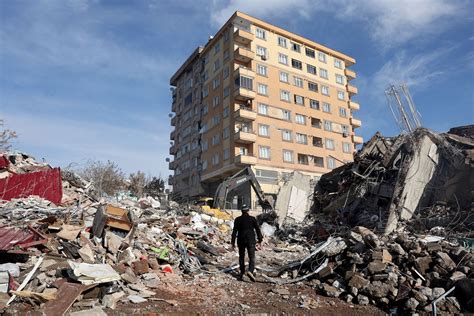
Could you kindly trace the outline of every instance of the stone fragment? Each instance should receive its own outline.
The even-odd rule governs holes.
[[[413,290],[413,296],[418,302],[423,304],[424,303],[428,302],[428,297],[421,292],[422,291]]]
[[[276,288],[272,289],[272,292],[280,295],[290,295],[290,291],[288,289],[284,288]]]
[[[416,299],[412,297],[413,298],[409,298],[406,303],[405,306],[408,310],[412,312],[416,311],[416,309],[419,304],[419,303]]]
[[[129,283],[134,283],[138,282],[138,278],[132,273],[128,271],[127,272],[120,275],[123,280]]]
[[[102,300],[102,303],[103,307],[114,309],[116,308],[116,303],[126,294],[122,291],[114,293],[107,295],[105,295]]]
[[[144,298],[138,295],[130,295],[127,297],[132,303],[137,304],[145,302],[147,302],[147,299]]]
[[[432,296],[431,296],[430,300],[433,300],[437,298],[443,294],[445,293],[445,292],[444,288],[436,287],[437,288],[433,288],[432,292]]]
[[[337,237],[326,247],[322,250],[322,253],[327,256],[332,257],[330,256],[335,256],[339,254],[347,248],[347,245],[342,237]]]
[[[429,300],[432,300],[433,292],[434,291],[430,288],[428,287],[424,287],[419,289],[420,293],[421,293],[426,296]]]
[[[136,275],[138,275],[145,274],[149,272],[148,260],[144,259],[140,260],[133,262],[133,268]]]
[[[348,284],[350,286],[355,288],[359,290],[360,289],[365,288],[370,282],[366,279],[362,277],[362,276],[358,274],[354,274],[350,280]]]
[[[443,268],[449,271],[453,270],[456,268],[456,264],[454,262],[447,253],[443,252],[437,252],[436,254],[438,258],[438,262],[442,268]]]
[[[449,279],[454,282],[455,282],[464,278],[466,278],[466,275],[463,273],[459,271],[457,271],[453,272],[453,273]]]
[[[380,261],[373,261],[368,265],[368,269],[371,274],[375,274],[377,273],[384,272],[386,267],[386,264]]]
[[[341,293],[340,289],[339,289],[328,284],[324,283],[322,286],[322,289],[325,294],[326,295],[330,297],[339,297]]]
[[[369,305],[370,302],[368,297],[363,295],[359,294],[357,297],[358,304],[361,305]]]
[[[355,232],[360,234],[361,235],[362,235],[363,240],[366,245],[372,248],[378,248],[380,245],[380,241],[375,233],[366,228],[361,226],[358,226],[354,228]]]
[[[431,257],[427,257],[427,256],[425,257],[420,257],[415,259],[415,266],[418,271],[423,275],[430,269],[430,265],[432,261]]]
[[[78,250],[78,252],[83,261],[87,263],[95,263],[95,257],[93,252],[89,244],[86,244]]]
[[[382,281],[372,281],[366,288],[367,292],[369,293],[371,297],[379,298],[386,297],[392,288],[389,284],[381,282]]]
[[[399,255],[400,256],[405,256],[406,252],[403,248],[402,246],[397,243],[392,243],[394,244],[390,244],[389,246],[393,253],[395,253]]]

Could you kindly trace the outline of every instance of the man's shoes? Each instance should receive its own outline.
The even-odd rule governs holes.
[[[249,270],[246,274],[252,282],[256,282],[256,279],[253,273],[251,272]]]
[[[243,281],[243,274],[239,274],[237,278],[238,281]]]

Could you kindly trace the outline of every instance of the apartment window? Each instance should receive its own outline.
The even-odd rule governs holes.
[[[310,99],[310,107],[313,109],[319,110],[320,109],[320,105],[318,100]]]
[[[308,82],[308,89],[311,91],[316,92],[318,91],[318,87],[317,83],[312,82]]]
[[[331,105],[328,103],[324,102],[323,105],[323,112],[330,113],[331,113]]]
[[[313,146],[322,148],[323,146],[322,138],[314,136],[313,136],[312,140],[313,144]]]
[[[343,142],[342,145],[344,154],[345,153],[350,153],[351,151],[351,144],[346,142]]]
[[[215,96],[213,99],[213,107],[215,107],[219,105],[220,100],[219,96]]]
[[[322,123],[320,119],[317,118],[313,118],[312,116],[311,121],[311,126],[315,128],[319,128],[319,130],[322,126]]]
[[[219,115],[215,115],[214,117],[213,115],[212,122],[212,126],[214,126],[220,123],[220,117]]]
[[[314,166],[319,167],[324,167],[324,159],[323,157],[313,156]]]
[[[244,88],[249,90],[253,90],[253,78],[242,76],[238,77],[235,79],[236,86],[241,86],[239,87]]]
[[[329,87],[327,86],[323,86],[325,85],[321,86],[321,93],[324,95],[329,96]]]
[[[214,78],[212,86],[213,86],[213,89],[216,89],[218,86],[219,88],[220,82],[219,78]]]
[[[339,116],[342,117],[347,117],[347,113],[346,108],[342,107],[339,107]]]
[[[336,74],[336,82],[339,84],[343,85],[344,83],[344,76],[340,75],[341,74]]]
[[[319,73],[320,77],[326,79],[328,79],[328,71],[326,69],[320,68]]]
[[[207,97],[209,93],[209,87],[207,86],[203,88],[202,93],[203,98]]]
[[[269,137],[270,135],[269,131],[269,127],[268,125],[260,124],[259,125],[259,130],[258,128],[259,134],[259,136]]]
[[[280,98],[283,102],[284,101],[290,102],[290,93],[289,91],[281,90],[280,91]]]
[[[268,86],[264,84],[258,83],[257,88],[258,94],[264,95],[268,95]]]
[[[321,52],[318,52],[318,58],[320,62],[326,63],[326,54]]]
[[[291,121],[291,111],[286,110],[282,110],[282,117],[284,120]]]
[[[226,49],[225,51],[224,49],[223,56],[223,60],[226,61],[230,58],[230,54],[228,49]]]
[[[227,86],[225,88],[224,86],[223,93],[223,97],[225,98],[229,96],[230,94],[230,88],[231,87]]]
[[[229,138],[230,134],[230,132],[229,127],[225,127],[223,130],[223,139],[225,139]]]
[[[203,134],[207,132],[208,131],[208,127],[207,123],[203,123],[201,128],[200,133]]]
[[[203,115],[206,115],[208,112],[208,106],[206,103],[203,107]]]
[[[258,104],[258,113],[264,115],[268,115],[268,105],[264,104],[260,104],[262,103]]]
[[[263,29],[257,27],[256,30],[255,34],[257,38],[261,39],[266,40],[266,31]]]
[[[295,104],[302,105],[304,105],[304,97],[299,95],[294,95],[294,98]]]
[[[279,36],[278,37],[278,44],[280,47],[287,48],[287,39],[283,37]]]
[[[227,149],[224,149],[223,155],[223,159],[224,161],[229,159],[230,156],[230,152],[229,148],[225,148]]]
[[[229,67],[228,65],[224,67],[223,70],[223,79],[226,79],[229,75]]]
[[[315,58],[315,52],[314,50],[307,47],[305,48],[305,52],[308,57]]]
[[[289,130],[282,130],[282,139],[283,141],[287,141],[291,142],[292,140],[292,132]]]
[[[212,164],[215,165],[219,164],[219,154],[217,153],[213,155],[212,158]]]
[[[325,145],[326,149],[330,150],[334,150],[335,148],[334,144],[334,140],[332,139],[330,139],[326,138],[325,141]]]
[[[206,71],[208,70],[204,71],[202,77],[204,82],[208,80],[209,78],[208,71]]]
[[[285,72],[280,72],[280,81],[283,82],[288,83],[289,81],[289,74]]]
[[[229,116],[229,110],[230,112],[229,107],[230,106],[226,106],[225,108],[224,106],[223,113],[223,117],[225,118]]]
[[[301,49],[301,46],[299,44],[295,43],[292,42],[291,45],[291,50],[295,51],[296,52],[300,53]]]
[[[220,135],[218,134],[216,134],[212,136],[211,143],[212,145],[216,145],[220,143]]]
[[[347,125],[341,125],[342,134],[345,136],[348,136],[349,134],[349,126]]]
[[[296,114],[295,118],[295,122],[302,125],[306,125],[306,116],[301,114]]]
[[[339,58],[334,58],[334,65],[336,68],[343,69],[343,64],[342,60],[338,59]]]
[[[223,35],[223,41],[226,42],[230,39],[230,33],[229,29],[225,31]]]
[[[270,159],[270,147],[263,146],[259,146],[259,158],[264,159]]]
[[[287,150],[283,150],[283,160],[284,162],[288,162],[292,163],[293,161],[293,151]]]
[[[307,65],[307,71],[308,73],[316,75],[317,73],[316,67],[312,65],[308,64]]]
[[[208,165],[207,159],[206,161],[205,159],[202,163],[202,170],[206,170]]]
[[[257,64],[257,74],[264,76],[267,76],[267,67],[263,65],[259,64]]]
[[[201,144],[201,147],[203,151],[209,150],[208,149],[208,142],[207,140],[203,140]]]
[[[217,54],[220,50],[220,42],[217,42],[214,47],[214,54]]]
[[[332,122],[330,121],[324,121],[324,129],[327,131],[332,131]]]
[[[292,67],[298,69],[300,69],[301,71],[302,67],[302,62],[298,60],[294,59],[290,60],[292,61]]]
[[[338,99],[341,100],[345,100],[345,93],[342,91],[338,91]]]
[[[220,67],[220,61],[218,58],[214,63],[214,69],[213,69],[215,73]]]
[[[279,53],[279,55],[278,59],[279,63],[286,65],[288,65],[288,56],[283,54]]]
[[[247,156],[248,154],[248,149],[245,147],[240,147],[239,149],[239,153],[240,155]]]
[[[295,76],[294,77],[294,85],[301,88],[303,87],[303,79],[299,77]]]
[[[256,54],[257,56],[261,56],[265,57],[267,56],[267,52],[266,48],[261,46],[257,46],[256,50]]]
[[[307,144],[307,135],[305,134],[296,133],[296,142],[302,144]]]
[[[331,157],[327,157],[327,167],[328,169],[332,169],[336,168],[336,161],[335,159]]]
[[[299,154],[297,155],[298,163],[299,164],[308,165],[308,156],[304,154]]]

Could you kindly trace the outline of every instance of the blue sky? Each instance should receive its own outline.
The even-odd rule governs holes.
[[[47,160],[54,165],[65,166],[71,163],[80,168],[88,159],[114,160],[127,172],[141,170],[151,174],[165,176],[169,174],[167,162],[170,130],[169,116],[171,105],[169,78],[194,49],[205,42],[237,9],[355,57],[358,63],[353,67],[359,77],[352,83],[359,88],[359,95],[354,99],[361,104],[361,110],[354,115],[364,123],[356,132],[367,139],[378,130],[387,135],[397,134],[397,127],[387,107],[384,91],[389,83],[407,82],[425,127],[444,132],[448,127],[474,123],[474,1],[412,0],[312,0],[150,1],[51,0],[25,1],[0,1],[0,117],[5,119],[7,127],[17,131],[19,137],[14,143],[14,148]]]

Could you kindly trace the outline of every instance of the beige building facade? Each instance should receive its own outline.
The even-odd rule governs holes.
[[[217,186],[221,181],[247,166],[252,167],[265,193],[274,197],[278,191],[278,183],[295,169],[316,178],[346,162],[352,161],[355,145],[363,142],[362,137],[355,135],[355,129],[361,126],[361,121],[352,116],[360,107],[352,100],[358,89],[349,82],[357,76],[349,67],[355,64],[355,59],[285,30],[240,12],[236,12],[204,47],[197,48],[170,80],[173,96],[171,125],[176,129],[170,134],[171,142],[170,153],[175,159],[169,163],[174,173],[169,182],[175,194],[184,199],[207,195],[212,196]],[[244,202],[256,206],[250,192],[250,188],[246,187],[239,192],[240,196],[230,207],[237,207]]]

